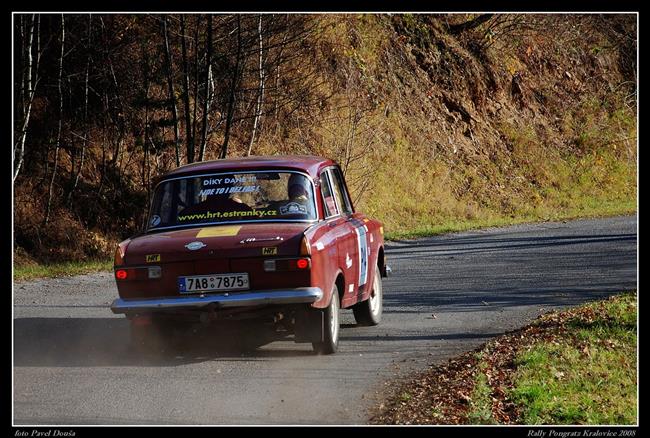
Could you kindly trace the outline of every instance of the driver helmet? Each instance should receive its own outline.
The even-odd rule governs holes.
[[[288,184],[288,196],[290,200],[309,200],[309,183],[308,179],[304,176],[299,174],[292,174],[289,179]]]

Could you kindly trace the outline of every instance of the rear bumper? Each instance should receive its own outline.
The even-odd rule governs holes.
[[[189,310],[200,310],[206,308],[230,308],[266,305],[305,304],[314,303],[323,297],[322,289],[315,287],[307,287],[291,289],[280,289],[212,294],[146,299],[126,299],[118,298],[111,305],[112,312],[118,314],[163,311],[178,309]]]

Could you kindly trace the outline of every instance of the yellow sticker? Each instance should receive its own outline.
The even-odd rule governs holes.
[[[365,218],[363,219],[364,223],[370,222],[369,221],[369,219],[367,218]]]
[[[262,255],[276,255],[277,253],[277,247],[262,247]]]
[[[208,237],[216,237],[233,236],[237,235],[242,226],[214,226],[216,227],[203,228],[198,232],[196,236],[197,238]]]
[[[160,262],[161,256],[160,258],[160,254],[148,254],[150,255],[146,255],[146,263]]]

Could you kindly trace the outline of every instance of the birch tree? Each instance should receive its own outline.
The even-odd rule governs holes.
[[[63,118],[63,93],[62,89],[63,69],[63,60],[65,52],[65,18],[64,14],[61,14],[61,38],[59,63],[58,72],[58,81],[59,107],[57,136],[56,140],[55,151],[54,165],[48,191],[48,198],[45,217],[44,220],[44,224],[47,225],[50,217],[55,178],[56,178],[58,166],[58,159],[61,142],[61,138]]]
[[[236,35],[237,33],[237,47],[235,64],[231,78],[228,104],[225,129],[224,139],[219,157],[221,159],[226,158],[227,154],[231,128],[233,123],[235,103],[237,85],[240,73],[240,65],[242,61],[242,47],[241,16],[238,14],[237,19]]]
[[[25,62],[21,74],[21,78],[20,95],[18,100],[19,106],[19,112],[22,118],[18,132],[18,137],[14,145],[14,165],[13,180],[15,181],[20,171],[24,161],[25,151],[25,146],[32,107],[36,90],[39,80],[38,70],[41,53],[40,46],[40,15],[32,14],[28,23],[26,23],[27,19],[22,14],[20,17],[20,30],[22,35],[21,42],[21,49]],[[36,34],[36,46],[34,49],[35,32]]]
[[[174,88],[173,71],[172,59],[170,51],[168,29],[168,18],[166,14],[162,21],[162,35],[164,43],[165,64],[167,84],[169,97],[169,107],[172,113],[174,142],[175,148],[175,157],[176,167],[180,166],[180,146],[179,123],[176,101],[176,97]]]
[[[206,64],[204,79],[204,97],[203,114],[202,133],[199,154],[199,161],[203,161],[206,147],[209,118],[209,113],[212,101],[211,94],[211,86],[212,71],[211,67],[212,59],[212,40],[213,36],[212,21],[212,15],[208,15],[206,29],[207,36],[206,51]]]
[[[187,155],[186,159],[187,163],[192,163],[194,160],[194,141],[191,128],[192,124],[191,117],[190,100],[189,67],[187,51],[187,41],[185,21],[185,17],[181,14],[180,20],[181,26],[181,47],[182,57],[183,79],[183,95],[184,107],[185,125],[186,141]]]
[[[262,112],[262,107],[264,96],[265,77],[264,64],[264,51],[263,44],[262,21],[262,16],[260,13],[258,20],[258,41],[259,45],[258,56],[258,63],[259,81],[256,106],[253,126],[247,152],[247,156],[250,156],[261,116]]]
[[[73,194],[77,187],[81,173],[83,169],[85,157],[85,153],[88,147],[90,134],[90,123],[88,115],[89,95],[89,75],[91,62],[92,32],[92,16],[90,13],[88,16],[87,51],[87,58],[84,79],[84,106],[83,115],[84,133],[79,166],[73,180],[73,183],[68,195],[67,203],[71,204]]]

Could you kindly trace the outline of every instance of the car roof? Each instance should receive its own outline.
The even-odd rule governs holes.
[[[337,164],[332,160],[322,157],[307,155],[277,155],[273,156],[254,156],[204,161],[181,166],[165,174],[161,179],[165,179],[172,177],[186,176],[225,171],[257,170],[276,169],[298,170],[309,174],[312,178],[316,178],[320,170],[324,167]]]

